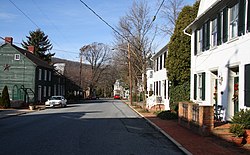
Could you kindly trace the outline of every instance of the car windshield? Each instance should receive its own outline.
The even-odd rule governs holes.
[[[61,100],[63,98],[59,96],[53,96],[49,99],[52,100]]]

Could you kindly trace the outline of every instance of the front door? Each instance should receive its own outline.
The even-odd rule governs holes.
[[[239,92],[238,94],[239,88],[238,90],[239,86],[239,77],[237,76],[235,77],[234,78],[234,92],[233,96],[234,108],[234,114],[238,112],[239,112],[239,102],[238,98]]]

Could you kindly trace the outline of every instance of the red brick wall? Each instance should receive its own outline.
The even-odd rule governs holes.
[[[179,116],[179,121],[178,119],[179,124],[198,133],[202,135],[209,135],[214,127],[214,110],[213,106],[201,106],[193,103],[185,102],[180,102],[179,105],[179,110],[178,112]],[[193,106],[199,106],[197,115],[199,117],[197,121],[194,121],[193,118]],[[185,108],[186,107],[188,108]]]

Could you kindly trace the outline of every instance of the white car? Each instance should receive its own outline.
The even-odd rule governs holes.
[[[67,100],[63,97],[65,96],[52,96],[45,102],[45,106],[48,107],[56,107],[54,106],[66,107],[67,105]]]

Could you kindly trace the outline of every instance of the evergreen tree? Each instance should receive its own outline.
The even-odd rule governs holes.
[[[2,96],[0,104],[2,104],[0,106],[3,108],[9,108],[10,106],[10,100],[7,86],[5,86],[2,92]]]
[[[51,57],[55,55],[55,53],[53,53],[53,54],[49,52],[53,47],[49,40],[47,35],[45,35],[45,33],[39,29],[37,29],[37,30],[29,32],[29,36],[26,36],[27,40],[26,43],[24,40],[22,44],[23,48],[28,49],[28,46],[34,46],[34,54],[41,58],[42,60],[46,61],[51,62]]]
[[[196,17],[197,15],[199,5],[199,1],[198,1],[192,6],[185,6],[180,13],[176,22],[174,33],[171,37],[170,41],[168,45],[168,55],[166,59],[166,66],[168,78],[171,82],[170,94],[171,102],[176,102],[185,100],[189,100],[189,96],[190,90],[188,87],[190,87],[190,76],[191,54],[191,37],[184,34],[183,31]],[[182,98],[177,98],[177,96],[175,95],[177,95]],[[182,90],[187,90],[184,92],[180,90]]]

